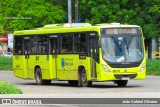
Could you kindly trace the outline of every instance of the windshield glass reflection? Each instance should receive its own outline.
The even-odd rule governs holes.
[[[126,36],[108,36],[101,38],[102,47],[103,55],[104,60],[111,62],[117,62],[115,63],[124,62],[136,62],[142,60],[144,55],[143,54],[143,48],[141,36],[128,36],[124,35]]]

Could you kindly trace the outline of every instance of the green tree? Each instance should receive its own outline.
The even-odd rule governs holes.
[[[82,21],[88,22],[93,24],[102,23],[118,22],[126,24],[130,24],[139,25],[142,27],[145,38],[146,44],[145,46],[148,47],[149,57],[150,59],[151,57],[151,51],[152,51],[151,47],[151,42],[152,38],[154,38],[159,37],[160,27],[160,0],[131,0],[133,1],[127,0],[95,0],[97,1],[91,0],[79,0],[79,13]]]
[[[160,41],[158,41],[158,39],[160,36],[160,1],[158,0],[153,0],[152,3],[152,5],[149,9],[149,13],[152,15],[153,19],[153,24],[155,25],[154,28],[155,26],[154,30],[155,28],[154,32],[155,36],[154,37],[156,42],[155,47],[156,45],[156,52],[159,52],[159,47]]]
[[[4,27],[2,26],[5,26],[1,24],[0,27],[0,35],[4,35],[5,34]]]
[[[61,23],[64,22],[64,17],[66,16],[66,12],[64,11],[62,6],[57,6],[59,5],[54,6],[54,4],[52,4],[44,0],[4,0],[6,1],[1,0],[0,18],[0,22],[4,24],[5,31],[6,30],[10,30],[8,31],[17,30],[29,29],[37,27],[41,27],[47,24],[57,23]]]

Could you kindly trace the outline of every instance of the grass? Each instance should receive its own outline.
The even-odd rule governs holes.
[[[5,56],[0,56],[0,70],[12,70],[12,64],[13,66],[12,58],[4,57]]]
[[[147,75],[160,75],[160,60],[150,59],[148,59],[147,62],[146,67],[147,65]]]
[[[0,94],[22,94],[22,91],[15,86],[11,84],[6,82],[0,81]],[[12,59],[13,58],[11,58],[0,56],[0,70],[12,70],[12,64],[13,66]]]
[[[0,94],[22,94],[22,91],[15,86],[11,84],[6,82],[0,81]]]

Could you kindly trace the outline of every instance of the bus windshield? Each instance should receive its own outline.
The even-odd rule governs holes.
[[[103,32],[103,35],[101,39],[102,46],[103,58],[105,61],[113,63],[124,63],[137,62],[142,60],[144,56],[142,40],[142,35],[140,34],[128,33],[128,32],[126,33],[122,32],[124,33],[110,34],[104,34]]]

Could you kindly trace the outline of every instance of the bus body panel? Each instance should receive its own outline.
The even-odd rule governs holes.
[[[85,59],[79,60],[79,55],[73,55],[67,54],[69,55],[58,55],[57,60],[57,69],[58,79],[61,80],[78,80],[78,68],[81,66],[83,66],[85,69],[88,75],[89,73],[87,60],[89,59]],[[89,80],[89,78],[90,78],[87,74]]]
[[[21,55],[14,55],[13,58],[13,63],[14,61],[13,66],[13,71],[14,75],[20,78],[25,78],[23,79],[29,78],[29,74],[27,70],[27,65],[26,67],[27,64],[25,60],[25,57]]]
[[[40,67],[42,75],[42,78],[45,79],[51,79],[49,69],[49,56],[47,55],[29,55],[28,61],[29,65],[28,63],[29,75],[30,73],[29,78],[34,79],[35,77],[34,72],[35,74],[36,67]]]

